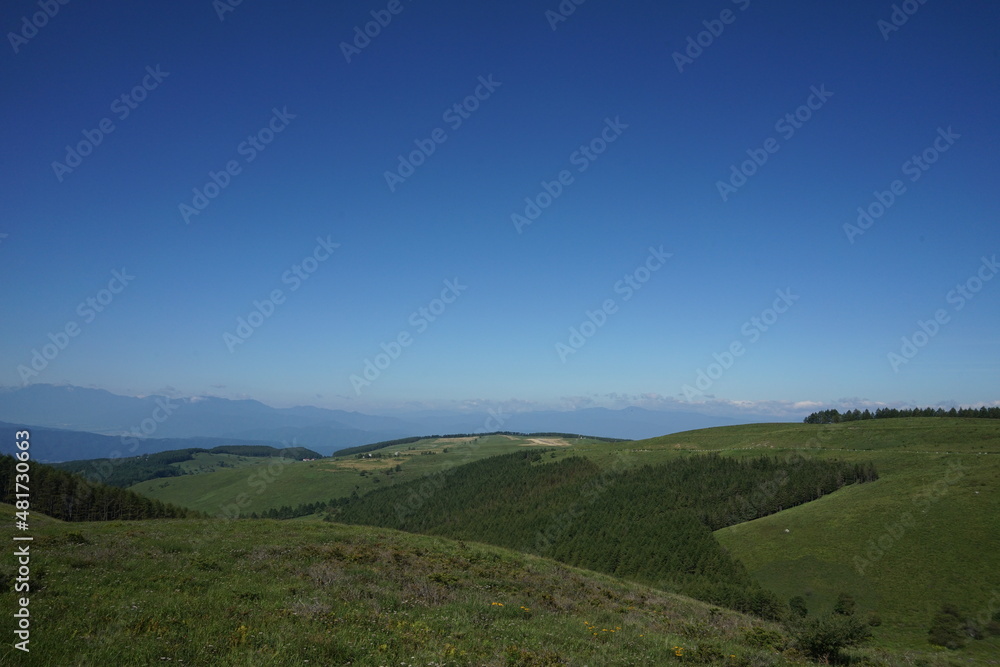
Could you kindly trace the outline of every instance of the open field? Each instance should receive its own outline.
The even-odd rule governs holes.
[[[208,473],[227,468],[241,468],[259,465],[270,461],[270,459],[261,457],[254,457],[206,452],[199,452],[194,454],[191,460],[179,462],[172,465],[187,474],[195,474]]]
[[[573,444],[565,439],[543,438],[531,438],[527,444],[528,445],[548,447],[568,447]]]

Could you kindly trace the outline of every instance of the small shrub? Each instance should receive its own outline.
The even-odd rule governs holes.
[[[748,629],[744,634],[743,643],[751,647],[767,649],[783,650],[785,646],[785,638],[778,632],[766,629],[758,626]]]
[[[834,608],[834,613],[842,615],[853,615],[856,610],[856,603],[853,597],[846,593],[840,593]]]
[[[960,612],[954,605],[945,604],[932,620],[928,635],[928,641],[932,644],[955,650],[964,647],[965,643],[964,621]]]
[[[721,646],[714,642],[700,642],[692,651],[690,655],[684,657],[689,657],[702,664],[715,665],[724,664],[729,654],[727,651],[723,650]]]
[[[222,569],[220,565],[214,560],[199,554],[192,561],[196,568],[203,571],[216,571]]]
[[[696,639],[706,636],[710,632],[710,628],[705,621],[698,620],[684,623],[680,631],[681,634],[687,638]]]
[[[455,575],[448,573],[440,572],[436,572],[429,575],[428,579],[446,586],[452,586],[458,582],[459,578]]]
[[[808,614],[808,610],[805,599],[801,596],[794,596],[789,601],[789,608],[793,617],[802,618],[806,617]]]
[[[812,619],[795,630],[794,636],[799,647],[810,657],[827,660],[835,659],[839,656],[841,649],[861,644],[871,638],[870,627],[852,615],[832,614],[831,615]]]

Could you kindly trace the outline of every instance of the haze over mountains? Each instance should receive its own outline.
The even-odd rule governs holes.
[[[0,388],[0,422],[98,434],[106,438],[74,441],[84,448],[75,453],[67,444],[49,452],[37,451],[40,460],[55,460],[108,456],[109,448],[121,450],[122,436],[137,436],[149,439],[131,453],[147,453],[180,447],[224,445],[221,441],[202,444],[178,443],[179,438],[216,438],[225,440],[291,446],[306,446],[327,455],[342,448],[407,436],[505,430],[525,432],[554,431],[630,439],[639,439],[698,428],[775,420],[752,415],[725,417],[678,411],[655,411],[633,406],[619,410],[597,407],[565,411],[552,410],[511,413],[495,410],[468,412],[438,410],[412,412],[399,415],[373,415],[307,406],[275,408],[254,400],[236,400],[214,397],[177,398],[162,396],[133,397],[117,395],[104,390],[62,385],[36,384],[18,388]]]

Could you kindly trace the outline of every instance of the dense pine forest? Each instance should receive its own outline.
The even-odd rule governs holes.
[[[163,518],[200,518],[200,513],[161,502],[124,489],[90,481],[78,475],[43,464],[32,462],[29,475],[30,511],[39,512],[64,521],[90,521],[129,520]],[[0,457],[0,502],[16,505],[16,458],[5,455]]]
[[[873,412],[868,409],[861,411],[857,409],[846,411],[842,413],[835,409],[831,409],[812,413],[804,419],[804,423],[811,424],[824,424],[876,419],[927,417],[972,418],[1000,419],[1000,407],[983,407],[977,408],[952,408],[948,411],[941,408],[912,408],[908,409],[880,408]]]
[[[590,460],[576,456],[548,463],[549,452],[533,450],[484,459],[436,475],[374,491],[360,498],[342,499],[329,512],[330,519],[478,541],[554,558],[566,563],[649,584],[764,617],[779,617],[781,608],[716,541],[711,531],[812,500],[846,485],[877,479],[874,466],[805,459],[786,461],[765,457],[741,461],[716,455],[696,455],[663,465],[602,469]]]

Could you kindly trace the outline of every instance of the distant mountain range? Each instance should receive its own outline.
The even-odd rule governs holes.
[[[190,438],[149,438],[139,439],[128,437],[104,435],[88,432],[49,428],[31,425],[0,422],[0,454],[15,454],[16,431],[30,429],[31,457],[41,462],[50,463],[87,459],[132,457],[172,450],[198,448],[209,450],[218,447],[233,446],[261,445],[286,449],[278,443],[232,438],[194,437]],[[302,449],[303,455],[309,455],[309,449]]]
[[[478,414],[442,411],[411,412],[399,417],[381,416],[307,406],[273,408],[255,400],[235,400],[212,397],[171,398],[164,396],[128,397],[102,390],[65,385],[34,384],[23,387],[0,388],[0,421],[10,428],[22,425],[81,432],[99,436],[89,440],[46,432],[49,446],[40,441],[34,455],[40,460],[55,461],[109,456],[110,451],[121,450],[123,455],[190,447],[211,447],[223,444],[266,444],[274,446],[305,446],[327,455],[343,448],[409,436],[503,430],[525,432],[562,432],[630,439],[642,439],[686,430],[737,424],[755,420],[727,418],[689,412],[653,411],[633,406],[624,409],[588,408],[569,411],[542,411],[501,414],[502,423],[485,412]],[[132,433],[143,437],[140,448],[133,448]],[[187,438],[212,438],[196,445]],[[0,451],[9,451],[6,440],[0,444]]]

